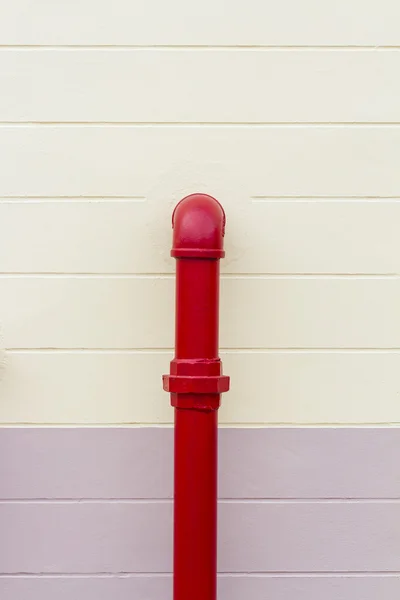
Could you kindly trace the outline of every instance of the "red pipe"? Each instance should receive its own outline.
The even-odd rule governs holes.
[[[217,413],[220,403],[220,393],[229,390],[229,378],[222,375],[222,368],[218,353],[219,293],[219,259],[224,256],[223,243],[225,216],[222,206],[212,197],[204,194],[194,194],[181,200],[175,208],[172,219],[173,233],[173,247],[171,253],[176,259],[176,308],[175,357],[170,366],[170,374],[163,377],[164,390],[171,393],[171,403],[175,408],[174,540],[174,600],[216,600],[217,554]]]

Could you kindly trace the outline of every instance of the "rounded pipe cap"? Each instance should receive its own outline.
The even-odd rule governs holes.
[[[195,193],[184,198],[176,205],[172,216],[173,238],[173,246],[170,255],[177,258],[194,258],[217,259],[224,257],[225,253],[223,249],[223,239],[225,231],[225,213],[220,203],[214,198],[206,194]]]

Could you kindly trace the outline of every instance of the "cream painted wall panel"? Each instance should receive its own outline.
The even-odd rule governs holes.
[[[248,273],[308,273],[379,274],[400,273],[400,238],[399,234],[400,212],[400,202],[396,199],[355,200],[339,198],[294,199],[275,198],[252,202],[239,214],[231,207],[232,214],[228,213],[227,246],[227,258],[235,262],[225,268],[229,272]]]
[[[165,270],[165,262],[170,272],[174,266],[172,258],[168,259],[168,246],[159,249],[153,242],[153,236],[149,235],[153,224],[153,213],[145,199],[114,200],[104,201],[100,199],[84,201],[69,199],[68,200],[8,201],[0,201],[0,272],[73,273],[135,273],[160,272]],[[165,228],[171,233],[168,223]]]
[[[24,353],[7,353],[6,362],[0,380],[0,422],[17,423],[165,423],[173,421],[173,410],[170,406],[169,395],[162,390],[161,374],[169,371],[169,364],[172,354],[155,352],[147,353],[74,353],[54,352]]]
[[[173,205],[185,193],[196,190],[213,192],[226,206],[252,196],[400,196],[400,176],[398,150],[400,143],[400,126],[395,126],[232,126],[39,126],[0,126],[0,197],[29,196],[97,196],[145,196],[160,208],[159,217],[163,227],[170,218]]]
[[[338,0],[324,4],[317,0],[283,0],[278,3],[271,0],[252,0],[245,4],[228,2],[224,0],[206,0],[195,7],[184,0],[174,0],[168,3],[152,0],[145,1],[119,0],[71,0],[67,3],[60,0],[14,0],[10,3],[3,0],[0,6],[0,39],[2,44],[92,44],[165,45],[169,44],[264,45],[383,45],[399,45],[400,9],[397,0]]]
[[[118,348],[167,347],[173,344],[174,292],[174,282],[172,278],[142,277],[56,277],[0,277],[0,313],[3,317],[4,345],[8,348]]]
[[[297,278],[273,277],[238,277],[223,279],[221,294],[221,348],[400,348],[400,279],[372,277],[358,278],[301,277]],[[4,333],[4,345],[8,348],[167,348],[173,345],[174,281],[172,277],[100,277],[59,276],[41,277],[2,276],[0,280],[0,310]]]
[[[260,423],[338,423],[373,423],[400,422],[400,352],[313,352],[275,351],[254,353],[222,352],[224,371],[231,376],[231,391],[223,396],[219,422],[226,424]],[[172,352],[33,352],[8,352],[0,383],[0,423],[81,423],[85,424],[128,423],[171,423],[174,418],[168,395],[162,391],[161,374],[167,372]]]
[[[284,198],[252,202],[245,197],[236,203],[229,203],[227,209],[228,228],[225,242],[227,254],[221,263],[222,271],[228,273],[366,273],[382,274],[400,273],[400,199],[391,200],[305,199],[288,200]],[[159,206],[144,199],[74,200],[14,200],[0,201],[0,272],[67,273],[172,273],[176,266],[170,255],[171,231],[167,217],[163,223],[159,220]]]
[[[226,279],[221,288],[221,346],[229,348],[293,348],[400,348],[400,279],[366,278],[263,278],[250,278]]]
[[[57,122],[246,122],[393,122],[400,120],[400,81],[396,74],[400,72],[400,51],[295,50],[290,51],[170,49],[125,49],[118,51],[106,49],[72,50],[52,49],[25,50],[1,49],[0,57],[0,121]]]

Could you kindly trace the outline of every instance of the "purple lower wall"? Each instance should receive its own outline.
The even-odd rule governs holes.
[[[283,428],[220,429],[219,580],[219,600],[294,600],[377,600],[397,600],[400,596],[400,471],[397,464],[400,450],[400,428]],[[0,600],[107,600],[170,600],[172,532],[172,430],[168,428],[32,428],[0,427]]]
[[[262,428],[221,428],[219,432],[219,494],[221,498],[312,498],[353,498],[400,498],[400,427],[266,427]],[[168,427],[145,427],[141,428],[113,427],[0,427],[0,499],[51,499],[108,498],[113,499],[152,498],[165,499],[172,498],[173,459],[173,429]]]
[[[267,575],[247,575],[219,576],[218,587],[218,600],[397,600],[400,596],[400,575],[362,575],[358,576],[346,575],[335,576],[327,575],[318,577],[311,574],[303,576]],[[55,577],[43,576],[38,577],[24,576],[0,578],[1,600],[172,600],[172,577],[164,575],[158,576],[151,575],[129,576],[104,576],[99,575],[86,577],[68,576],[59,576]]]

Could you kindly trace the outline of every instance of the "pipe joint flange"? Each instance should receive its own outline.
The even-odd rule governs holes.
[[[163,375],[163,384],[164,390],[171,393],[180,394],[220,394],[229,390],[229,377],[221,375],[217,376],[196,376],[192,377],[188,376]]]
[[[171,361],[170,374],[163,376],[163,386],[164,390],[174,395],[180,394],[193,396],[202,395],[218,395],[229,390],[229,385],[230,381],[229,377],[222,374],[222,364],[219,358],[217,359],[175,359]],[[186,405],[189,398],[182,399],[182,403]],[[177,399],[173,399],[172,406],[176,406]],[[195,401],[196,405],[202,401],[199,399]]]

